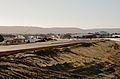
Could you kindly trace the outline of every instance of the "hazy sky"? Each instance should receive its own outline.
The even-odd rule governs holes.
[[[120,0],[0,0],[0,26],[31,26],[50,27],[73,27],[86,28],[84,29],[91,28],[120,28]]]

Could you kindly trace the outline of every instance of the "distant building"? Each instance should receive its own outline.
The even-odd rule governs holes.
[[[26,38],[22,35],[17,35],[16,38],[19,39],[24,39]]]
[[[20,39],[16,38],[17,39],[9,39],[4,41],[5,44],[24,44],[25,42],[25,40],[24,39]]]
[[[2,35],[6,41],[8,39],[13,39],[17,37],[14,35],[8,34],[4,34]]]
[[[83,34],[73,34],[72,33],[71,38],[82,38],[83,36]]]
[[[58,39],[58,37],[54,35],[50,37],[53,39]]]
[[[79,33],[81,34],[75,34],[71,35],[71,38],[92,38],[97,37],[93,34],[85,34]]]
[[[35,40],[31,39],[27,40],[25,40],[25,43],[35,43]]]
[[[28,36],[29,40],[30,39],[36,38],[33,36]]]
[[[99,34],[102,35],[106,35],[109,34],[105,31],[100,31]]]
[[[25,41],[25,39],[21,39],[17,38],[18,39],[14,39],[13,42],[12,40],[13,44],[23,44]]]

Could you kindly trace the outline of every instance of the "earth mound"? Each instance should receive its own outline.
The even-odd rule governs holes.
[[[32,51],[24,53],[20,53],[12,55],[1,57],[0,58],[0,78],[3,79],[45,79],[86,79],[90,78],[88,79],[120,79],[120,52],[119,54],[120,48],[119,44],[113,41],[99,41],[101,42],[86,43],[72,46],[57,48],[40,50]]]

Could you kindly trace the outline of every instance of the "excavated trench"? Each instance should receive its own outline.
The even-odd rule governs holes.
[[[100,42],[86,43],[72,46],[57,48],[53,48],[42,50],[36,50],[35,52],[31,51],[30,52],[20,53],[12,55],[0,57],[0,79],[42,79],[102,79],[120,79],[120,69],[119,65],[120,61],[120,48],[119,44],[113,41],[98,41]]]

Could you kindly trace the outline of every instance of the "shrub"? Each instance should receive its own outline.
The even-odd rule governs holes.
[[[2,35],[0,35],[0,42],[4,41],[4,39]]]

